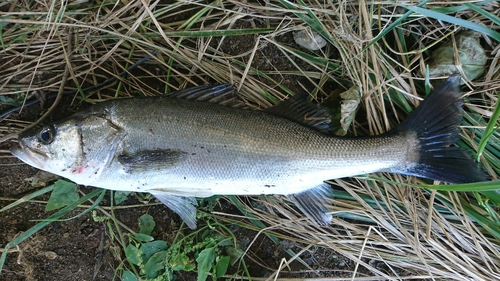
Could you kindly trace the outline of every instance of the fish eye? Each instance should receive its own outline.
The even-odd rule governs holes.
[[[55,128],[52,126],[45,126],[45,127],[41,129],[39,133],[37,135],[38,140],[42,143],[45,144],[49,144],[53,141],[55,134]]]

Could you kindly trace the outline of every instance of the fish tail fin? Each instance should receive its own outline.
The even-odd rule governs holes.
[[[435,89],[407,119],[393,130],[398,133],[409,133],[415,135],[418,141],[418,162],[403,170],[391,169],[392,172],[421,177],[451,183],[464,183],[481,181],[486,180],[485,174],[479,169],[477,164],[469,157],[465,151],[458,147],[450,146],[456,143],[460,138],[460,124],[463,118],[461,93],[459,88],[460,84],[460,76],[453,75]]]
[[[319,185],[307,190],[298,193],[286,195],[286,197],[296,205],[307,217],[320,226],[325,226],[330,224],[332,219],[332,215],[328,213],[332,209],[329,208],[328,199],[332,198],[332,190],[329,184],[323,183]]]

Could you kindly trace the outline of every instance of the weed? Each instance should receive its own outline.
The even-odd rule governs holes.
[[[124,249],[125,255],[128,261],[139,269],[134,271],[125,269],[122,274],[122,279],[127,281],[142,280],[175,280],[176,276],[175,273],[179,271],[190,271],[197,270],[198,281],[204,281],[211,275],[212,280],[216,280],[226,274],[229,264],[233,264],[242,256],[242,251],[237,248],[238,246],[232,233],[228,232],[228,229],[217,223],[212,220],[213,225],[207,225],[181,238],[177,237],[169,247],[166,241],[160,240],[155,240],[150,235],[156,225],[152,216],[145,214],[139,218],[139,232],[128,236],[130,242]],[[138,276],[133,272],[138,272]]]

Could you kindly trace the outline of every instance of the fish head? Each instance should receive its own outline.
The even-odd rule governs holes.
[[[24,162],[34,167],[69,179],[79,184],[90,185],[108,165],[125,134],[104,116],[90,114],[86,116],[75,116],[64,121],[29,130],[19,135],[17,144],[11,147],[11,153]]]
[[[9,149],[12,154],[24,162],[39,169],[51,172],[58,170],[63,170],[63,167],[71,166],[75,161],[75,156],[80,148],[78,142],[78,130],[76,126],[68,126],[64,124],[52,124],[41,127],[36,127],[23,133],[18,136],[18,143]]]

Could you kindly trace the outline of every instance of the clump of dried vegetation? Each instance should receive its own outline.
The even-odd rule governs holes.
[[[257,235],[266,235],[294,241],[305,249],[287,258],[287,262],[301,258],[301,254],[314,246],[329,249],[352,261],[351,280],[367,280],[357,271],[370,272],[370,280],[409,279],[500,280],[500,217],[498,212],[499,196],[495,190],[500,188],[497,180],[500,170],[500,144],[498,132],[500,69],[500,5],[495,1],[470,2],[454,1],[315,1],[311,0],[225,1],[78,1],[7,1],[0,2],[0,104],[6,109],[37,97],[50,106],[53,102],[45,99],[48,94],[75,89],[74,104],[118,97],[158,95],[181,88],[207,83],[232,83],[249,105],[256,108],[266,108],[293,94],[306,93],[320,102],[334,89],[358,86],[362,95],[362,104],[350,134],[380,134],[395,126],[416,106],[428,87],[426,69],[433,50],[467,29],[479,31],[481,44],[488,57],[483,75],[462,87],[466,97],[461,146],[473,151],[491,177],[493,182],[462,185],[447,185],[391,174],[382,174],[332,181],[336,199],[332,202],[333,222],[330,228],[318,228],[281,198],[261,198],[264,208],[253,208],[244,200],[234,197],[227,198],[251,220],[244,220],[234,214],[211,213],[221,222],[259,231]],[[293,33],[307,28],[318,33],[329,43],[319,51],[303,50],[293,42]],[[27,124],[8,116],[0,122],[1,137],[6,141],[15,128],[23,128]],[[154,51],[159,52],[137,70],[122,77],[117,74]],[[91,94],[80,90],[86,87],[96,85],[113,76],[118,80]],[[279,279],[287,268],[285,264],[270,277]],[[8,150],[1,150],[2,157],[8,157]],[[456,57],[457,68],[464,67]]]

